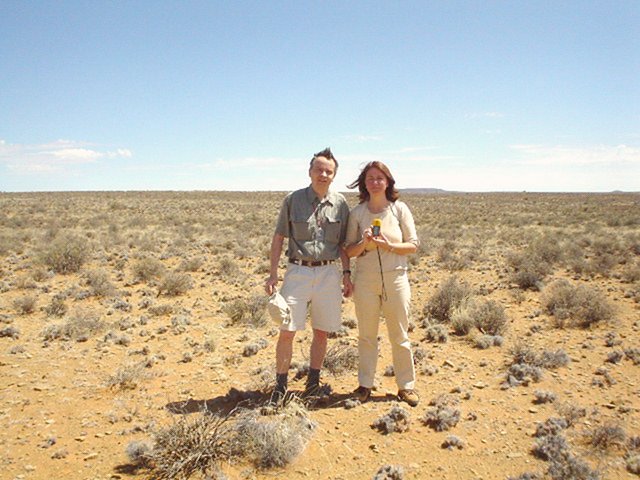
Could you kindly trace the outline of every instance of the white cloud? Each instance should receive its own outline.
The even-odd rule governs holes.
[[[9,144],[4,140],[0,140],[0,164],[4,164],[11,171],[24,174],[35,173],[50,173],[60,171],[74,165],[80,165],[96,163],[100,158],[131,158],[133,153],[129,150],[120,148],[113,151],[103,151],[92,148],[86,148],[92,146],[86,143],[60,139],[47,144],[24,145],[20,144]]]
[[[540,145],[511,145],[511,149],[521,154],[521,158],[517,159],[517,162],[524,165],[539,166],[590,166],[614,164],[633,164],[640,165],[640,148],[630,147],[625,145],[611,146],[604,145],[589,147],[550,146]]]

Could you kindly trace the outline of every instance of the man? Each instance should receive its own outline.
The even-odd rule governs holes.
[[[346,235],[349,207],[343,195],[328,191],[338,169],[338,163],[329,148],[315,154],[310,162],[309,175],[312,185],[288,194],[282,204],[270,251],[270,275],[265,284],[265,291],[270,295],[275,291],[278,280],[278,267],[285,237],[288,238],[288,264],[280,293],[286,300],[291,312],[291,321],[281,327],[276,349],[276,384],[271,401],[276,404],[283,398],[287,390],[288,374],[292,356],[293,340],[297,331],[304,330],[309,303],[313,336],[310,352],[310,369],[306,384],[305,395],[312,395],[319,392],[320,382],[320,372],[327,349],[327,333],[340,329],[342,295],[350,296],[353,289],[350,277],[349,260],[342,248]],[[342,273],[336,268],[335,262],[339,259],[341,263]],[[340,276],[342,276],[342,292],[340,286]]]

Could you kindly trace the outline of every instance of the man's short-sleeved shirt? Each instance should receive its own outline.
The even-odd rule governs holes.
[[[288,245],[287,254],[289,258],[309,261],[328,260],[334,260],[340,257],[340,246],[344,243],[348,221],[349,207],[343,195],[335,192],[329,192],[324,199],[319,199],[310,185],[309,187],[291,193],[286,196],[282,204],[275,232],[288,238]]]

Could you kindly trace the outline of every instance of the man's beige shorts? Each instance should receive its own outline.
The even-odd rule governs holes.
[[[291,312],[291,322],[287,325],[283,325],[281,329],[291,331],[304,330],[306,321],[308,307],[310,303],[311,324],[314,329],[330,332],[339,331],[341,324],[341,306],[342,302],[341,275],[334,264],[315,267],[309,267],[292,264],[288,265],[280,292],[290,306]]]

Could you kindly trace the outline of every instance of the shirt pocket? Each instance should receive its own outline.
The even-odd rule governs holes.
[[[313,239],[311,230],[307,221],[291,221],[292,235],[293,238],[300,241],[309,241]]]
[[[342,224],[340,220],[335,220],[327,218],[324,228],[325,228],[325,242],[336,244],[340,242],[341,230]]]

